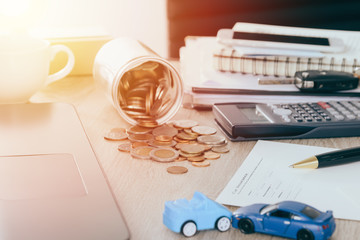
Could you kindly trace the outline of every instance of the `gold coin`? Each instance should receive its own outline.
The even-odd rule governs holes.
[[[184,132],[181,132],[177,134],[176,137],[180,139],[187,140],[193,140],[197,139],[198,135],[197,134],[191,135]]]
[[[112,141],[117,141],[124,140],[128,138],[128,135],[126,134],[126,130],[122,128],[112,128],[104,137],[104,139]]]
[[[191,128],[192,131],[200,135],[211,135],[216,133],[218,131],[215,128],[207,126],[195,126]]]
[[[161,162],[171,162],[178,158],[179,156],[179,152],[171,148],[154,148],[150,153],[151,159]]]
[[[155,140],[150,140],[149,143],[151,146],[158,147],[172,147],[176,145],[176,141],[173,140],[168,142],[163,142]]]
[[[188,170],[186,167],[178,166],[172,166],[167,168],[167,172],[171,174],[183,174],[189,171]]]
[[[230,151],[230,149],[226,146],[215,146],[217,147],[213,147],[210,149],[214,152],[219,153],[226,153]]]
[[[191,162],[192,165],[196,167],[206,167],[210,166],[210,162],[208,161],[204,161],[200,162]]]
[[[154,136],[163,135],[172,136],[172,137],[176,135],[178,132],[178,130],[177,129],[166,124],[165,124],[161,126],[154,129],[153,129],[152,133]]]
[[[198,125],[198,122],[191,120],[175,120],[173,123],[175,127],[187,129],[189,129],[193,127]]]
[[[150,128],[154,128],[158,126],[158,124],[156,120],[150,119],[137,119],[137,121],[138,125],[143,127]]]
[[[153,135],[149,134],[130,134],[128,137],[129,140],[135,142],[135,141],[142,142],[147,142],[153,139],[154,137]]]
[[[131,145],[132,148],[135,148],[143,146],[148,146],[148,143],[146,142],[133,142]]]
[[[210,152],[205,152],[204,155],[206,159],[213,160],[220,158],[221,155],[218,153],[213,152],[209,151]]]
[[[179,162],[187,160],[187,158],[180,156],[178,158],[173,161],[178,162]]]
[[[191,154],[180,151],[179,155],[180,153],[180,156],[187,158],[190,157],[196,157],[202,155],[202,153],[199,153]]]
[[[179,149],[184,145],[189,143],[177,143],[175,146],[176,149]]]
[[[127,143],[120,144],[118,147],[118,150],[124,152],[130,152],[131,150],[131,143],[127,142]]]
[[[136,125],[134,126],[133,126],[128,129],[127,130],[128,133],[135,134],[142,134],[151,133],[152,129],[151,128],[147,128],[139,126],[140,125]]]
[[[149,146],[143,146],[141,147],[133,148],[130,153],[131,153],[132,156],[139,159],[150,159],[150,152],[155,149],[154,148]]]
[[[195,133],[190,129],[183,129],[184,132],[190,135],[195,134],[197,133]]]
[[[159,135],[154,138],[158,141],[164,142],[168,142],[173,140],[172,136],[164,135]]]
[[[204,146],[206,152],[207,151],[208,151],[212,149],[212,146],[205,144],[201,144],[200,142],[200,145]]]
[[[201,143],[202,143],[210,145],[217,145],[225,143],[226,141],[225,137],[217,135],[203,135],[205,136],[200,136],[196,139]]]
[[[193,154],[201,153],[205,151],[205,147],[199,144],[186,144],[182,145],[180,149],[181,151],[186,153]]]
[[[204,155],[199,155],[201,156],[193,157],[188,157],[187,160],[191,162],[200,162],[205,160],[205,159]]]
[[[188,140],[181,139],[175,136],[173,139],[177,142],[180,143],[187,143],[190,141]]]

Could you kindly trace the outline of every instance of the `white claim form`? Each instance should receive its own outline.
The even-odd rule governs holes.
[[[335,150],[329,148],[265,141],[258,141],[241,166],[218,197],[217,201],[222,204],[237,206],[244,206],[256,203],[274,203],[286,200],[292,200],[302,202],[312,206],[322,211],[333,210],[334,217],[344,219],[360,220],[360,193],[358,185],[360,181],[360,161],[346,164],[316,169],[291,168],[290,165],[314,155]]]

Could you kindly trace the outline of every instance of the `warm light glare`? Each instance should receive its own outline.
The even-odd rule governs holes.
[[[26,30],[35,25],[41,18],[45,12],[47,8],[47,4],[49,0],[0,0],[0,32],[10,33],[19,32],[17,33],[28,31]]]
[[[0,14],[7,16],[14,17],[19,16],[25,14],[25,12],[29,10],[30,4],[30,0],[0,0]]]

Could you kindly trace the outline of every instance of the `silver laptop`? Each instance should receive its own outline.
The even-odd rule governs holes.
[[[129,239],[129,234],[127,228],[87,137],[75,109],[71,105],[59,103],[38,104],[0,105],[0,239],[5,240],[56,240],[98,240]]]

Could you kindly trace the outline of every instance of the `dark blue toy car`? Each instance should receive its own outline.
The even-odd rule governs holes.
[[[240,208],[233,213],[232,220],[232,226],[239,229],[243,233],[247,234],[256,232],[274,235],[300,240],[321,240],[330,238],[335,230],[335,221],[333,217],[332,211],[322,212],[312,207],[302,203],[293,201],[285,201],[275,204],[255,204]]]

